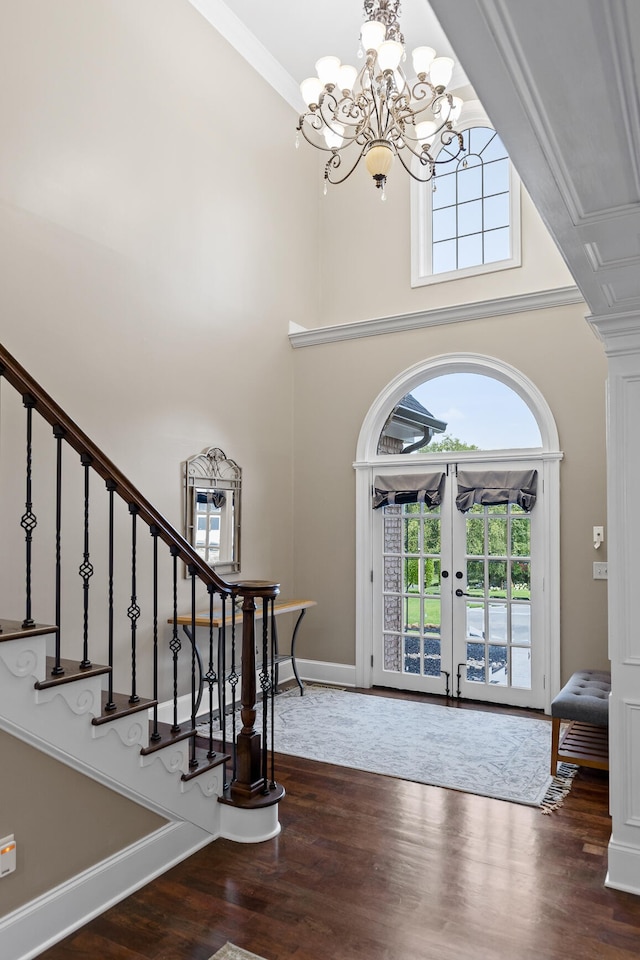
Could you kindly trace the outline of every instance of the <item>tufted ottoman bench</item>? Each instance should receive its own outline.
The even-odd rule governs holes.
[[[566,762],[599,769],[608,770],[608,717],[611,676],[609,672],[587,670],[575,672],[551,703],[552,725],[551,773],[555,777],[558,762]],[[560,738],[562,721],[569,721],[568,728]]]

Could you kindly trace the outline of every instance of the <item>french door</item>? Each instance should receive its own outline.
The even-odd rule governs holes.
[[[421,502],[386,506],[375,512],[373,581],[374,613],[373,684],[441,694],[448,693],[475,700],[534,707],[544,707],[543,578],[539,522],[543,492],[539,483],[537,504],[529,514],[516,504],[478,505],[462,514],[455,505],[457,489],[455,464],[448,464],[441,503],[433,507]],[[472,469],[485,470],[489,465],[477,461]],[[502,467],[523,468],[522,462]]]

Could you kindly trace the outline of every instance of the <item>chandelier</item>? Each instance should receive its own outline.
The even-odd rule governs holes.
[[[386,179],[395,157],[415,180],[426,183],[435,176],[438,162],[435,158],[442,146],[453,147],[447,151],[445,163],[463,151],[463,136],[454,129],[463,105],[462,100],[446,91],[453,73],[454,61],[447,57],[437,57],[434,48],[422,45],[412,51],[412,62],[415,78],[409,81],[402,66],[406,56],[399,20],[400,0],[364,0],[364,21],[360,34],[361,47],[357,55],[366,61],[360,70],[332,56],[323,57],[316,62],[317,76],[304,80],[300,87],[307,109],[300,117],[297,129],[312,146],[328,153],[324,174],[324,185],[342,183],[350,176],[363,158],[367,169],[383,196]]]

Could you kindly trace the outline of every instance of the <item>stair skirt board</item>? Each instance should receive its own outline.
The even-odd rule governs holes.
[[[195,825],[183,821],[169,823],[153,833],[11,913],[0,920],[0,940],[3,960],[30,960],[118,902],[214,840],[210,834]]]

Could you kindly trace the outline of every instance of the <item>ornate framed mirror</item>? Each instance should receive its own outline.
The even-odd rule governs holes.
[[[205,562],[220,571],[235,572],[240,571],[241,487],[241,468],[218,447],[212,447],[200,454],[187,460],[184,465],[184,479],[185,503],[184,522],[185,536]]]

